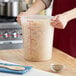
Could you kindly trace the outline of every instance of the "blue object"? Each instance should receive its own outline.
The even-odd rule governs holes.
[[[15,66],[24,67],[25,69],[26,70],[22,70],[16,71],[18,70],[13,70],[5,68],[0,68],[0,72],[10,73],[17,74],[23,74],[31,70],[32,66],[25,66],[12,64],[5,63],[0,63],[0,65],[3,64],[2,65]]]

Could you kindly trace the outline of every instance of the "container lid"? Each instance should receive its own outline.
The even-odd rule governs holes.
[[[45,16],[41,15],[30,15],[28,16],[21,16],[21,18],[26,19],[49,19],[53,18],[53,16],[49,16],[43,15]]]
[[[0,2],[21,2],[21,0],[0,0]]]
[[[50,20],[52,17],[53,19],[53,16],[49,16],[43,15],[45,16],[41,15],[31,15],[27,16],[21,16],[21,23],[24,23],[26,20],[26,22],[30,20],[39,20],[37,19],[42,20],[47,20],[45,19]]]

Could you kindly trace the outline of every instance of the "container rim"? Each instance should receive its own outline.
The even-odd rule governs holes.
[[[21,19],[49,19],[53,18],[53,16],[41,15],[30,15],[28,16],[21,16]]]

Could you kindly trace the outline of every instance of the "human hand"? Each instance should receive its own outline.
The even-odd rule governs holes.
[[[35,15],[29,11],[25,12],[21,12],[17,17],[17,21],[21,26],[21,18],[22,16],[26,17],[24,16]]]
[[[16,19],[19,24],[21,25],[21,16],[25,16],[26,14],[26,12],[21,12],[17,17],[17,19]]]
[[[51,20],[51,25],[56,28],[63,29],[65,28],[69,20],[68,19],[67,15],[65,14],[61,14],[57,15],[53,18]]]

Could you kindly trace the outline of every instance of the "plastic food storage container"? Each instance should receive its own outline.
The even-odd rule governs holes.
[[[22,15],[21,20],[22,29],[23,37],[23,44],[25,53],[25,57],[27,60],[34,61],[43,61],[51,59],[52,55],[53,41],[54,28],[50,25],[50,20],[51,18],[47,16],[35,15],[31,16],[23,17]]]

